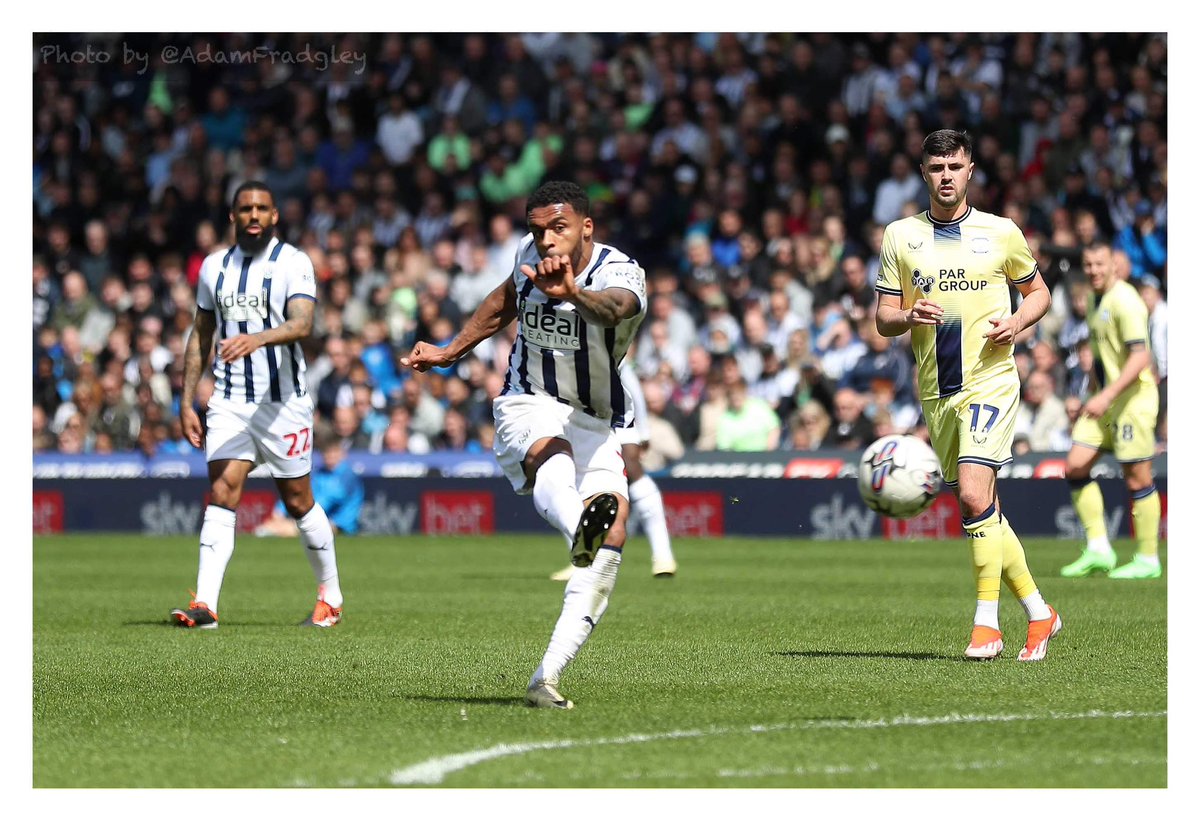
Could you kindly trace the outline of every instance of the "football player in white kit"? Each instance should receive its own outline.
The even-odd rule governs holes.
[[[212,492],[200,532],[199,565],[196,589],[188,607],[170,611],[179,627],[212,629],[218,627],[218,601],[224,573],[234,549],[236,511],[247,475],[260,462],[268,465],[287,511],[295,519],[318,586],[316,607],[303,626],[332,627],[341,620],[343,600],[338,577],[333,533],[325,511],[314,501],[310,480],[314,405],[304,379],[305,363],[298,341],[311,334],[316,302],[315,278],[311,260],[303,251],[273,236],[279,218],[270,189],[261,182],[247,181],[235,191],[230,216],[236,232],[236,246],[210,254],[201,266],[194,326],[187,342],[180,416],[184,434],[194,447],[205,449]],[[206,432],[194,407],[195,391],[211,352],[215,333],[219,343],[212,369],[216,384],[208,405]]]
[[[630,426],[615,429],[625,463],[629,485],[629,498],[632,516],[645,533],[651,547],[651,572],[655,578],[672,578],[677,571],[677,563],[673,554],[662,494],[653,478],[646,474],[641,462],[641,451],[649,441],[648,411],[639,379],[628,358],[619,365],[619,374],[628,399],[634,410],[634,423]],[[574,572],[574,565],[568,565],[550,576],[555,581],[567,581]]]
[[[614,428],[631,424],[633,417],[617,369],[646,311],[645,277],[640,265],[614,247],[594,241],[588,196],[576,183],[549,181],[538,188],[526,202],[528,234],[520,243],[511,276],[485,299],[454,339],[443,348],[420,341],[401,363],[419,371],[448,366],[517,318],[518,330],[503,390],[493,403],[496,426],[494,450],[501,466],[518,494],[532,493],[536,511],[565,536],[576,571],[566,586],[563,607],[542,661],[530,679],[525,700],[532,707],[569,709],[574,705],[558,691],[560,677],[605,612],[620,564],[629,506],[625,467]]]

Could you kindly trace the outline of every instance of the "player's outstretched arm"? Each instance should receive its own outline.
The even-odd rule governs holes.
[[[517,298],[514,280],[510,277],[489,294],[466,322],[461,330],[447,346],[441,347],[424,342],[418,342],[408,356],[401,359],[402,365],[423,373],[434,367],[444,367],[454,363],[471,350],[481,341],[494,335],[515,319],[517,314]]]
[[[184,435],[193,446],[199,448],[202,444],[202,427],[198,415],[194,409],[195,392],[199,381],[208,364],[216,325],[215,312],[198,309],[185,347],[184,364],[184,377],[181,395],[180,418]]]
[[[921,325],[938,325],[943,324],[942,316],[943,310],[938,304],[926,299],[918,299],[910,309],[903,309],[901,296],[879,293],[875,316],[877,329],[882,336],[889,337],[899,336],[914,327]]]

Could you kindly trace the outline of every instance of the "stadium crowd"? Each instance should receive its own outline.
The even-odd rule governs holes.
[[[597,236],[636,257],[647,272],[649,307],[631,358],[644,385],[653,435],[646,466],[656,470],[690,448],[735,450],[861,448],[879,434],[922,428],[906,337],[890,341],[876,333],[871,312],[884,225],[928,206],[918,167],[923,135],[938,127],[965,127],[976,139],[971,204],[1011,218],[1024,230],[1055,299],[1051,314],[1017,341],[1024,393],[1016,451],[1066,451],[1071,425],[1091,387],[1080,248],[1098,238],[1115,245],[1121,276],[1137,284],[1151,312],[1152,347],[1161,388],[1160,438],[1166,440],[1167,211],[1166,37],[1145,34],[871,35],[710,34],[546,35],[38,35],[34,40],[33,445],[35,453],[189,452],[178,419],[185,336],[191,324],[200,262],[231,240],[227,205],[237,184],[260,178],[275,192],[281,236],[310,254],[320,283],[316,328],[304,347],[320,421],[344,447],[382,452],[491,449],[491,398],[501,389],[514,329],[489,340],[452,371],[406,374],[397,363],[417,339],[446,342],[485,295],[508,275],[524,227],[524,198],[545,178],[574,179],[591,194]],[[89,44],[109,60],[57,60]],[[346,56],[324,62],[286,59],[304,53]]]

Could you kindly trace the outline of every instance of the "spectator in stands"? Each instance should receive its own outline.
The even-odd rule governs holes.
[[[409,425],[412,432],[421,434],[431,444],[442,430],[445,411],[425,388],[424,383],[429,379],[411,375],[403,384],[401,406],[409,413]]]
[[[80,328],[86,324],[98,307],[96,300],[89,292],[87,282],[83,275],[74,269],[62,278],[62,298],[55,309],[51,318],[52,325],[60,331],[68,327]]]
[[[456,409],[451,408],[446,411],[443,420],[442,430],[434,440],[433,444],[434,450],[445,450],[470,453],[483,453],[483,448],[464,414]]]
[[[370,443],[370,439],[367,433],[362,429],[359,414],[355,406],[351,405],[340,405],[334,408],[332,419],[332,431],[340,445],[347,450],[368,450]]]
[[[641,453],[642,466],[648,473],[661,470],[684,455],[686,448],[680,433],[687,426],[678,408],[668,402],[668,395],[658,380],[645,380],[642,385],[649,416],[647,423],[649,438]]]
[[[778,446],[781,429],[780,419],[765,401],[750,395],[745,380],[739,379],[728,386],[728,404],[718,421],[716,436],[716,449],[728,451],[756,451],[773,450]]]
[[[423,141],[425,136],[421,120],[417,113],[409,110],[403,93],[395,91],[388,95],[387,110],[380,116],[376,131],[375,139],[388,162],[394,166],[402,166],[408,164]]]
[[[1150,274],[1162,279],[1166,263],[1166,232],[1157,226],[1152,205],[1146,201],[1140,201],[1134,209],[1134,222],[1122,229],[1115,239],[1114,246],[1127,255],[1131,266],[1130,279],[1139,280],[1144,276]]]
[[[816,450],[826,446],[825,442],[831,423],[829,415],[818,402],[809,402],[796,410],[789,427],[788,449],[804,451]]]
[[[874,439],[873,426],[865,414],[866,400],[864,396],[849,388],[839,388],[834,397],[834,422],[825,442],[827,446],[849,450],[862,449]]]
[[[881,225],[886,225],[902,216],[904,207],[919,200],[926,192],[925,186],[912,160],[902,153],[896,153],[890,161],[890,177],[880,183],[876,192],[872,220]]]
[[[1054,378],[1047,371],[1034,371],[1023,385],[1023,398],[1017,413],[1015,432],[1026,436],[1032,450],[1042,452],[1051,451],[1064,452],[1070,448],[1070,434],[1068,426],[1068,418],[1063,401],[1056,395]]]

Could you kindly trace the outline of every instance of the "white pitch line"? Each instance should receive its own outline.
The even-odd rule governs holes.
[[[755,778],[773,776],[849,775],[880,771],[882,767],[877,762],[869,762],[863,766],[843,765],[830,765],[810,767],[800,766],[789,768],[767,768],[755,770],[718,770],[716,776],[723,778]],[[954,771],[987,771],[1017,763],[1001,759],[984,759],[979,760],[906,765],[905,770]],[[1162,757],[1152,760],[1139,757],[1109,756],[1079,757],[1072,762],[1095,767],[1116,764],[1135,766],[1164,763],[1166,759]],[[636,780],[641,776],[633,775],[629,779]]]
[[[432,758],[414,765],[394,771],[386,780],[392,785],[441,784],[447,776],[484,762],[544,750],[647,743],[657,741],[747,733],[762,733],[792,730],[816,730],[827,729],[864,730],[908,726],[928,726],[1029,721],[1148,718],[1165,717],[1167,711],[1147,712],[1119,711],[1115,712],[1090,711],[1079,713],[1019,714],[996,715],[950,714],[942,716],[902,716],[878,719],[822,719],[770,725],[754,725],[742,728],[716,728],[685,730],[595,739],[566,739],[554,741],[503,743],[488,748]]]

